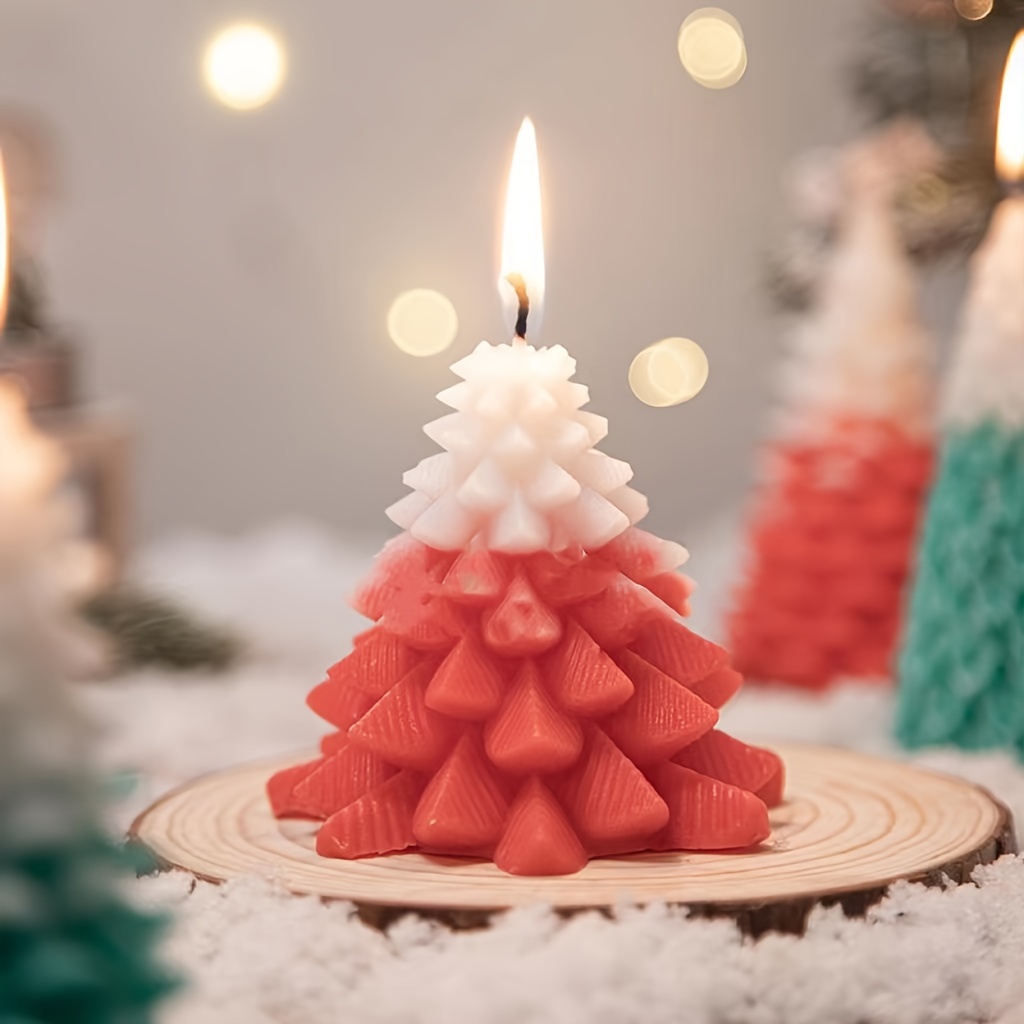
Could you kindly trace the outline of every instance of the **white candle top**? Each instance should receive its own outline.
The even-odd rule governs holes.
[[[483,341],[472,354],[453,364],[452,371],[464,380],[439,394],[438,399],[456,411],[428,424],[423,430],[446,451],[422,461],[402,478],[414,491],[386,511],[390,519],[425,544],[441,550],[462,550],[474,543],[507,554],[565,550],[578,545],[589,551],[602,547],[648,513],[647,498],[627,485],[634,474],[629,464],[597,451],[595,447],[607,434],[607,419],[580,409],[590,399],[587,387],[571,381],[577,365],[562,346],[538,349],[526,343],[493,346]]]
[[[1002,202],[996,209],[988,235],[973,258],[970,284],[959,341],[952,362],[944,404],[944,418],[947,422],[969,426],[985,420],[994,420],[1011,427],[1024,426],[1024,197],[1013,197]]]
[[[824,272],[819,300],[798,328],[784,383],[787,405],[785,430],[793,435],[818,437],[836,419],[875,419],[894,423],[910,434],[928,433],[932,422],[933,392],[930,337],[919,316],[916,275],[897,232],[892,210],[893,194],[897,186],[930,161],[929,143],[910,127],[899,125],[850,146],[843,159],[843,186],[845,205],[840,219],[837,243]]]

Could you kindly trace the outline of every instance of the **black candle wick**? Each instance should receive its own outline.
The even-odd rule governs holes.
[[[517,319],[515,326],[515,336],[525,340],[527,327],[527,321],[529,313],[529,298],[523,276],[517,273],[511,273],[506,276],[506,280],[514,290],[518,301]]]

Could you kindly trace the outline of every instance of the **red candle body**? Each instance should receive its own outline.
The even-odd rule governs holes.
[[[323,740],[321,758],[277,774],[267,787],[275,815],[322,819],[316,849],[324,856],[354,858],[416,848],[429,853],[486,857],[511,874],[537,875],[573,873],[596,855],[648,850],[719,850],[752,847],[769,837],[768,808],[782,800],[783,767],[776,755],[736,741],[715,729],[719,709],[742,683],[723,649],[691,632],[678,618],[687,611],[688,580],[658,567],[658,539],[633,527],[599,551],[505,555],[479,548],[458,552],[436,550],[404,535],[387,547],[353,601],[375,623],[309,696],[308,704],[337,730]]]

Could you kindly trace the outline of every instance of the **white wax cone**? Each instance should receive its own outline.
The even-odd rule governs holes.
[[[443,550],[463,549],[473,542],[510,555],[571,548],[600,549],[647,514],[647,498],[627,486],[633,475],[630,465],[594,449],[607,433],[607,419],[578,409],[590,397],[586,387],[571,381],[576,363],[561,346],[538,349],[526,344],[492,346],[482,342],[475,351],[451,367],[464,381],[441,392],[438,399],[456,411],[425,426],[425,433],[447,451],[424,460],[402,478],[414,491],[387,511],[394,521],[424,543]]]
[[[606,498],[628,517],[631,526],[645,518],[649,511],[649,503],[647,497],[629,486],[625,486],[607,494]]]
[[[574,476],[551,459],[547,459],[529,482],[525,493],[526,499],[539,509],[545,511],[567,504],[578,498],[581,491],[581,484]]]
[[[800,436],[816,436],[838,419],[885,420],[901,426],[909,435],[926,434],[930,428],[932,403],[931,340],[919,317],[916,278],[892,220],[892,195],[911,166],[921,163],[926,157],[926,144],[911,127],[902,126],[854,145],[845,157],[845,176],[848,193],[837,242],[815,308],[799,326],[785,382],[784,433]],[[907,150],[920,145],[922,153],[908,157]]]
[[[969,295],[966,303],[960,342],[954,355],[943,405],[944,420],[952,424],[968,426],[990,419],[1009,427],[1024,427],[1024,197],[1013,197],[1002,202],[995,211],[988,235],[974,257]]]

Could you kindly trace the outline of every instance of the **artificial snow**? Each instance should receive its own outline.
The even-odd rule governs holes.
[[[1024,1024],[1024,859],[1007,858],[976,873],[976,884],[945,891],[901,884],[863,920],[846,920],[837,909],[816,911],[805,938],[770,935],[757,942],[742,938],[730,922],[689,921],[682,909],[624,907],[613,921],[592,913],[564,921],[540,907],[509,914],[484,931],[454,934],[422,920],[406,919],[384,935],[363,925],[346,905],[290,896],[256,876],[215,887],[175,872],[138,881],[139,899],[171,910],[177,919],[165,952],[191,985],[165,1009],[160,1024],[408,1024],[442,1022],[567,1024],[749,1022],[753,1024],[840,1024],[985,1021]],[[141,575],[253,638],[249,659],[224,677],[147,672],[81,687],[86,704],[100,727],[100,758],[106,769],[138,773],[132,796],[118,809],[121,825],[162,791],[205,771],[312,745],[323,729],[303,701],[325,666],[343,656],[362,621],[344,605],[344,596],[366,570],[374,549],[342,546],[316,529],[290,526],[236,540],[184,539],[151,551],[142,564]],[[790,739],[847,746],[890,756],[891,697],[875,687],[847,685],[822,697],[760,689],[742,692],[723,714],[725,728],[745,739]],[[700,629],[722,609],[736,544],[731,520],[693,539],[693,573],[702,585],[693,603]],[[1006,754],[971,756],[943,750],[913,760],[986,784],[1024,820],[1024,770]]]

